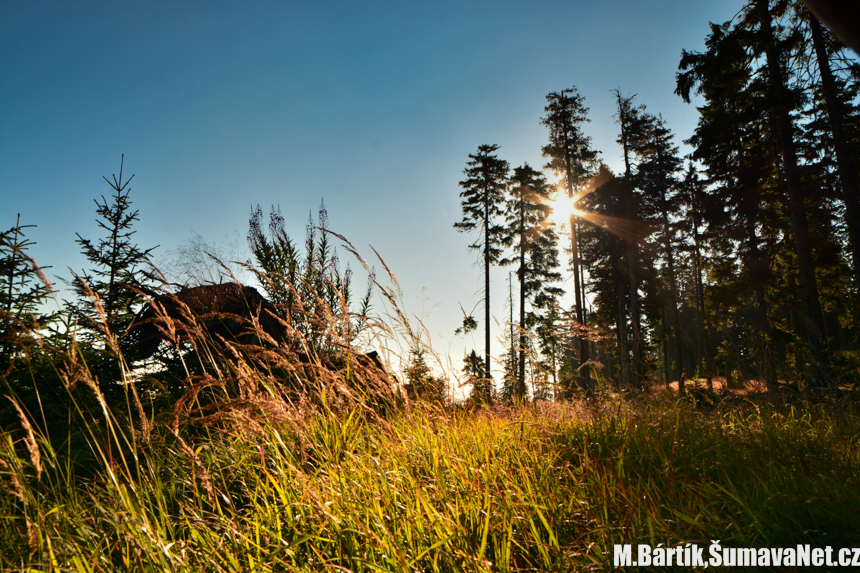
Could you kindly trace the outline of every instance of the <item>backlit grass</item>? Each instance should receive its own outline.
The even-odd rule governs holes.
[[[35,416],[32,431],[4,432],[0,449],[4,494],[0,496],[0,555],[5,570],[94,571],[443,571],[610,570],[613,543],[673,544],[720,539],[723,546],[860,546],[860,423],[852,403],[736,402],[705,412],[662,395],[602,404],[454,413],[416,407],[382,420],[359,408],[338,415],[323,408],[288,421],[270,419],[264,414],[237,416],[209,425],[185,424],[172,433],[167,420],[156,419],[149,442],[133,439],[115,418],[81,425],[97,461],[87,474],[71,465],[56,436],[41,435]]]

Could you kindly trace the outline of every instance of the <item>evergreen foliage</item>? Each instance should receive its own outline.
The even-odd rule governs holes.
[[[426,358],[427,352],[423,347],[420,340],[416,340],[414,346],[410,350],[409,356],[410,360],[405,372],[406,380],[404,386],[404,390],[410,399],[443,406],[448,403],[448,381],[443,377],[434,374],[427,363]]]
[[[595,189],[588,197],[588,209],[595,221],[594,225],[585,226],[583,230],[584,256],[589,262],[590,278],[589,286],[594,294],[594,324],[605,332],[613,331],[613,343],[610,348],[601,348],[602,362],[609,364],[617,360],[615,382],[618,388],[624,388],[630,381],[628,350],[629,346],[627,314],[628,302],[627,258],[629,253],[624,240],[628,224],[625,215],[626,187],[605,164],[598,168],[594,183]]]
[[[552,92],[546,96],[545,117],[541,117],[541,124],[549,129],[549,143],[542,148],[542,155],[550,161],[543,167],[562,177],[559,186],[566,190],[568,199],[573,202],[582,199],[586,192],[589,180],[597,163],[598,152],[591,147],[591,138],[582,133],[582,125],[589,121],[587,114],[589,110],[584,104],[584,97],[579,94],[577,88],[573,87],[557,92]],[[579,245],[579,223],[572,213],[570,219],[570,239],[571,269],[573,276],[576,319],[581,329],[586,324],[584,272]],[[588,343],[578,335],[576,348],[578,355],[574,358],[584,364],[588,361]],[[590,387],[590,368],[576,369],[584,375],[579,384]],[[568,356],[568,360],[573,360],[574,356]]]
[[[547,165],[577,209],[569,220],[573,308],[561,305],[558,232],[550,216],[551,188],[543,174],[525,164],[510,171],[495,145],[481,145],[463,170],[461,232],[474,232],[484,274],[485,350],[464,355],[462,374],[478,416],[452,403],[447,374],[427,364],[435,355],[398,306],[396,289],[382,289],[393,325],[368,320],[374,273],[355,313],[349,265],[342,272],[324,204],[308,219],[303,246],[290,239],[279,207],[272,206],[266,231],[261,206],[252,207],[247,238],[266,296],[235,283],[199,286],[199,292],[253,292],[257,305],[237,293],[229,307],[190,297],[138,311],[153,281],[146,250],[132,243],[137,220],[121,170],[109,183],[115,194],[94,202],[103,239],[77,241],[91,268],[72,281],[78,300],[67,302],[66,313],[44,313],[51,286],[27,252],[32,245],[19,221],[0,235],[0,446],[0,570],[251,570],[264,565],[277,570],[587,570],[608,562],[613,545],[660,542],[676,547],[719,533],[726,548],[826,543],[856,548],[860,465],[857,384],[860,371],[860,203],[856,189],[860,162],[860,69],[797,2],[750,0],[733,21],[711,26],[703,53],[683,51],[675,91],[685,102],[702,95],[692,154],[683,161],[667,123],[618,89],[614,93],[625,172],[615,173],[601,163],[582,130],[588,111],[575,87],[546,95]],[[499,392],[490,369],[490,268],[491,264],[516,265],[517,305],[510,273]],[[147,314],[155,345],[171,339],[173,362],[131,370],[123,363],[144,346],[128,323]],[[409,349],[397,375],[388,372],[377,352],[357,353],[370,331]],[[222,281],[221,270],[188,268],[189,284]],[[479,323],[466,315],[458,334],[473,331]],[[269,311],[271,329],[248,309]],[[403,408],[405,395],[431,407]]]
[[[815,44],[796,23],[807,16],[797,5],[757,1],[748,3],[736,22],[712,25],[704,53],[683,51],[676,93],[689,102],[692,92],[705,98],[696,132],[689,142],[695,147],[693,157],[706,168],[696,208],[686,207],[688,215],[702,225],[702,233],[695,236],[696,276],[711,280],[696,280],[699,349],[709,376],[712,368],[707,365],[713,355],[719,355],[727,374],[756,375],[774,389],[779,378],[824,387],[832,383],[829,355],[846,349],[845,327],[852,321],[849,301],[855,297],[845,245],[852,244],[848,230],[852,224],[851,195],[840,194],[840,184],[853,178],[843,169],[838,179],[831,163],[834,155],[833,122],[818,121],[824,112],[821,103],[810,106],[807,102],[823,101],[820,82],[805,80],[807,67],[796,63],[818,59]],[[829,107],[837,118],[851,124],[851,105]],[[721,336],[716,348],[707,333],[708,316]],[[827,59],[819,61],[819,76],[826,75]],[[856,130],[851,141],[841,142],[852,147],[858,142]],[[844,224],[835,216],[844,212]]]
[[[491,377],[489,377],[484,369],[484,362],[477,354],[473,349],[471,353],[465,356],[464,361],[463,373],[465,378],[463,384],[471,387],[469,398],[474,404],[484,404],[491,405],[497,398],[497,393]]]
[[[551,211],[549,191],[545,178],[527,164],[515,168],[510,183],[503,243],[513,247],[513,254],[499,261],[501,265],[517,265],[516,275],[519,281],[519,307],[518,366],[516,399],[525,398],[525,369],[528,353],[526,349],[526,331],[533,329],[540,319],[540,313],[547,311],[563,293],[562,289],[553,285],[561,280],[561,275],[558,271],[558,237],[548,219]],[[531,304],[533,310],[526,312],[526,302]]]
[[[505,199],[504,193],[507,186],[508,162],[497,157],[494,153],[499,149],[498,145],[480,145],[476,154],[471,154],[463,172],[466,178],[458,184],[464,189],[460,194],[463,219],[453,225],[460,232],[470,233],[478,231],[480,238],[468,248],[479,252],[484,269],[484,285],[483,296],[485,308],[485,371],[490,373],[490,282],[489,273],[490,265],[498,263],[502,254],[503,235],[504,231],[503,226],[496,221],[505,213],[502,209]]]
[[[14,359],[32,347],[36,333],[56,319],[56,315],[43,315],[41,307],[52,293],[52,286],[40,267],[25,252],[36,243],[26,238],[24,229],[35,228],[35,225],[21,225],[19,213],[15,226],[0,234],[0,373],[4,372],[8,373],[14,365]]]
[[[149,291],[153,283],[149,257],[156,247],[142,249],[132,242],[132,224],[139,220],[139,211],[131,209],[130,190],[129,184],[134,175],[122,182],[123,154],[118,178],[115,174],[110,181],[103,177],[114,191],[109,203],[103,194],[100,201],[95,199],[98,227],[106,234],[95,242],[77,235],[81,251],[92,267],[73,278],[72,285],[78,297],[78,303],[69,309],[77,322],[81,340],[90,349],[99,351],[91,357],[93,370],[98,373],[100,382],[112,378],[118,380],[121,376],[120,353],[134,354],[133,337],[126,340],[125,333],[145,300],[141,290]]]

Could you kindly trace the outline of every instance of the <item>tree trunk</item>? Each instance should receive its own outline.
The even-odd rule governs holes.
[[[571,220],[571,227],[574,265],[576,306],[577,316],[577,320],[581,327],[586,326],[585,291],[584,276],[580,254],[579,235],[578,224],[572,215]],[[588,338],[581,334],[578,338],[580,355],[579,360],[583,386],[587,393],[591,393],[591,379],[589,367],[584,365],[589,361],[589,355]]]
[[[570,218],[571,246],[571,253],[572,269],[574,280],[575,313],[577,322],[582,324],[581,288],[579,270],[579,263],[578,248],[575,217],[571,214]],[[583,361],[583,339],[578,333],[576,337],[577,345],[577,355],[576,360],[581,367]],[[570,180],[570,169],[568,166],[568,191],[569,197],[572,201],[573,193],[572,186]],[[578,382],[578,386],[585,387],[580,378],[581,369],[577,366],[575,378]]]
[[[698,318],[700,330],[700,336],[703,341],[703,349],[706,365],[706,373],[708,388],[713,391],[713,377],[714,367],[710,353],[710,347],[708,333],[707,316],[705,310],[701,266],[700,239],[698,231],[698,217],[694,197],[692,203],[693,207],[694,264]]]
[[[643,374],[642,370],[644,363],[642,353],[641,323],[638,292],[639,284],[637,269],[638,247],[634,233],[628,223],[627,238],[627,248],[629,283],[629,299],[632,334],[631,340],[632,350],[631,382],[634,387],[641,387]],[[632,203],[633,199],[632,188],[627,184],[627,221],[632,223],[634,215]]]
[[[616,91],[619,113],[623,154],[625,164],[624,193],[626,226],[625,237],[627,244],[627,249],[629,284],[629,300],[632,334],[631,342],[632,346],[632,364],[630,370],[630,386],[641,387],[642,364],[639,307],[638,300],[638,290],[639,284],[636,270],[636,260],[638,256],[637,243],[632,228],[634,214],[633,203],[633,189],[631,183],[631,171],[629,159],[628,136],[628,120],[620,93]]]
[[[519,278],[520,284],[519,301],[520,309],[519,324],[520,328],[518,342],[519,362],[518,383],[518,392],[525,396],[525,348],[526,344],[525,339],[525,304],[526,300],[525,285],[525,276],[526,272],[525,261],[526,242],[525,229],[525,218],[524,207],[521,202],[520,221],[520,257]]]
[[[836,86],[825,47],[820,22],[810,13],[809,19],[815,53],[821,78],[821,84],[830,124],[839,177],[841,183],[843,200],[846,208],[845,219],[850,239],[855,283],[860,294],[860,198],[858,194],[857,178],[852,165],[851,155],[843,125],[843,112],[837,96]]]
[[[583,313],[581,292],[582,286],[580,283],[579,268],[579,259],[575,218],[571,214],[570,221],[572,264],[573,267],[574,283],[575,308],[577,320],[580,324],[583,324]],[[567,185],[568,196],[572,201],[574,196],[572,179],[573,175],[572,159],[570,153],[569,144],[565,130],[563,142],[565,154],[566,181]],[[584,363],[584,356],[588,354],[582,336],[576,336],[579,354],[578,359],[580,365]],[[562,90],[562,109],[566,108],[564,93]],[[586,379],[583,381],[587,391],[588,387],[587,370],[586,372]],[[577,367],[577,371],[576,379],[580,378],[580,371]]]
[[[485,193],[484,206],[484,249],[485,285],[485,375],[488,379],[492,379],[490,372],[490,271],[490,260],[489,205],[488,193]]]
[[[668,342],[669,338],[668,331],[669,333],[669,328],[667,325],[668,319],[666,306],[665,303],[662,307],[662,342],[664,362],[664,374],[665,379],[664,381],[667,387],[668,387],[671,382],[671,362],[672,360],[670,355]]]
[[[773,371],[773,364],[769,339],[769,309],[764,288],[767,281],[766,277],[768,266],[761,253],[760,243],[756,230],[756,226],[752,216],[748,216],[746,223],[747,242],[750,253],[758,326],[755,333],[758,349],[758,353],[760,364],[760,371],[769,390],[776,389]]]
[[[625,302],[624,291],[624,286],[620,269],[616,269],[617,320],[617,334],[620,359],[618,389],[628,388],[630,384],[630,369],[628,363]]]
[[[773,115],[778,128],[778,134],[788,195],[793,234],[798,262],[798,278],[801,294],[801,305],[806,323],[804,330],[812,356],[813,384],[826,387],[831,385],[829,370],[829,356],[826,342],[823,315],[819,300],[812,256],[812,250],[802,188],[798,168],[792,123],[778,51],[774,38],[768,0],[755,0],[759,14],[762,38],[765,45],[770,94],[776,105]]]
[[[671,243],[671,233],[668,215],[668,203],[666,195],[665,183],[660,191],[661,195],[661,215],[663,230],[663,243],[667,264],[671,302],[672,324],[673,332],[676,345],[677,359],[677,363],[679,367],[682,362],[682,353],[680,319],[678,309],[678,304],[677,283],[675,273],[674,255]],[[667,353],[667,383],[669,370],[668,365],[669,358]]]
[[[510,362],[510,372],[505,374],[511,377],[510,381],[512,396],[515,396],[517,391],[516,387],[517,383],[518,362],[515,338],[514,333],[514,310],[512,294],[512,286],[511,273],[509,272],[508,280],[509,282],[509,311],[510,315],[509,320]]]

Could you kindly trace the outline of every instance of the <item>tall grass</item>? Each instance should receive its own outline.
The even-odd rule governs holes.
[[[613,543],[675,544],[720,539],[723,546],[860,546],[860,417],[855,403],[729,397],[706,409],[668,394],[469,411],[385,400],[374,389],[385,385],[361,360],[339,365],[290,362],[296,354],[274,345],[248,346],[212,340],[199,328],[200,369],[187,375],[186,392],[165,409],[150,409],[131,383],[123,385],[125,401],[107,401],[76,348],[57,354],[56,370],[68,390],[68,420],[60,425],[37,406],[9,395],[9,411],[14,418],[0,434],[0,568],[12,571],[567,571],[610,570]],[[395,291],[387,291],[397,317]]]
[[[456,414],[418,408],[381,421],[356,408],[345,416],[322,410],[301,420],[243,423],[239,419],[208,427],[185,427],[175,435],[157,424],[150,440],[109,459],[106,445],[91,435],[100,463],[84,480],[46,438],[31,428],[24,436],[24,448],[16,448],[10,433],[3,434],[0,466],[8,495],[0,497],[0,554],[5,570],[290,571],[301,570],[434,571],[609,570],[613,543],[670,544],[721,539],[723,546],[793,546],[798,543],[850,547],[860,545],[856,519],[860,506],[860,436],[856,409],[773,405],[725,409],[704,414],[687,405],[648,401],[597,408],[519,409]]]

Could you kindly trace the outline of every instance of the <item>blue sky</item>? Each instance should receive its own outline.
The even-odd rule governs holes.
[[[460,363],[464,350],[482,349],[482,334],[464,339],[452,336],[462,317],[458,302],[468,311],[475,307],[483,277],[467,247],[471,238],[451,228],[461,217],[458,185],[468,157],[481,143],[500,144],[499,155],[514,165],[543,166],[540,150],[548,134],[539,123],[547,93],[576,85],[591,110],[585,130],[610,167],[621,168],[611,90],[618,88],[667,120],[679,143],[693,133],[697,111],[672,93],[681,49],[702,49],[709,21],[722,22],[734,16],[743,2],[722,0],[514,2],[58,2],[1,0],[0,5],[0,226],[9,229],[20,211],[23,224],[36,224],[27,236],[38,243],[30,253],[53,274],[69,277],[66,267],[85,268],[74,234],[97,239],[93,199],[112,192],[102,178],[118,172],[121,154],[125,154],[124,175],[133,173],[131,198],[140,215],[135,238],[141,247],[160,245],[155,257],[198,234],[211,243],[246,233],[251,204],[280,204],[289,234],[301,241],[309,213],[325,200],[332,229],[346,236],[369,258],[372,244],[398,276],[408,311],[424,318],[435,348]],[[493,271],[492,312],[503,323],[506,268]]]

